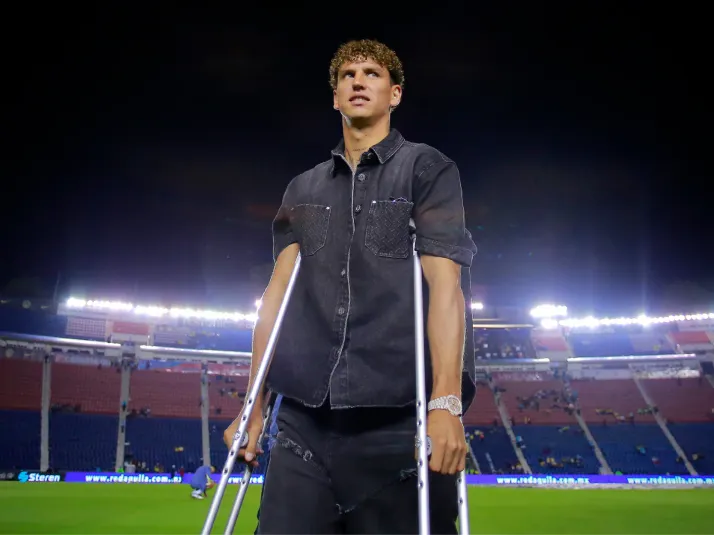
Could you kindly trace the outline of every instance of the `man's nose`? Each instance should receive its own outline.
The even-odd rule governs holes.
[[[364,83],[365,75],[362,73],[357,72],[359,73],[356,73],[353,79],[353,88],[355,89],[359,89],[364,88]]]

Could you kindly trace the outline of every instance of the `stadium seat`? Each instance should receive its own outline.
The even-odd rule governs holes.
[[[50,415],[50,468],[60,471],[66,470],[93,471],[99,469],[103,471],[113,471],[115,466],[118,425],[118,417],[106,415],[56,412]]]
[[[626,418],[632,413],[637,423],[654,423],[654,416],[641,412],[648,407],[632,378],[631,379],[593,380],[584,379],[582,380],[571,380],[570,384],[573,392],[577,397],[582,416],[587,423],[602,424],[603,422],[616,423],[619,416]],[[601,411],[611,411],[611,414],[605,414]]]
[[[495,473],[513,473],[511,467],[517,464],[518,460],[509,438],[506,433],[505,429],[502,425],[496,426],[491,425],[485,426],[470,427],[465,430],[469,436],[471,446],[482,473],[486,474]],[[483,438],[476,436],[479,431],[483,433]]]
[[[42,364],[36,361],[14,358],[0,358],[0,409],[40,410],[41,406],[42,384]]]
[[[689,474],[682,462],[678,463],[676,454],[658,425],[654,424],[610,424],[608,425],[593,425],[589,426],[591,433],[600,447],[612,470],[627,474]],[[640,446],[645,448],[644,455],[636,450]],[[653,458],[657,458],[659,463],[653,462]]]
[[[523,423],[526,417],[531,419],[532,424],[572,424],[575,420],[563,410],[564,402],[555,403],[555,396],[549,394],[539,400],[538,409],[523,407],[518,398],[524,399],[529,398],[543,391],[561,393],[565,386],[561,380],[549,378],[549,374],[539,374],[540,380],[526,381],[497,381],[497,386],[505,390],[501,394],[501,400],[505,404],[509,414],[516,424]]]
[[[667,426],[685,453],[695,469],[701,475],[714,475],[714,423],[671,423]],[[695,453],[698,458],[694,458]]]
[[[488,385],[484,384],[478,384],[476,394],[473,402],[462,418],[465,426],[471,426],[492,425],[494,420],[500,421],[500,416],[496,406],[493,393]]]
[[[522,450],[528,462],[533,473],[540,473],[599,474],[600,465],[579,425],[575,423],[570,425],[558,426],[516,425],[513,429],[515,434],[523,439],[526,448]],[[571,463],[563,462],[563,459],[575,459],[578,455],[582,460],[582,466],[575,466]],[[557,466],[547,465],[541,466],[540,460],[544,461],[551,456],[556,462]]]
[[[52,404],[69,405],[73,406],[79,405],[82,413],[117,414],[119,406],[121,375],[116,367],[99,367],[95,365],[80,365],[64,363],[52,363],[51,400]]]
[[[134,417],[127,420],[126,432],[127,452],[138,462],[145,462],[148,467],[153,467],[159,462],[168,472],[173,465],[178,471],[182,466],[187,471],[193,471],[202,464],[201,435],[201,419],[174,418]]]
[[[711,420],[711,412],[714,407],[714,389],[705,378],[687,378],[683,379],[645,379],[641,380],[646,391],[656,404],[660,412],[667,420],[675,422],[706,422]]]
[[[40,466],[40,411],[33,411],[0,410],[0,425],[4,431],[0,435],[0,470],[38,470]]]
[[[606,333],[572,332],[569,337],[569,341],[575,357],[621,356],[634,355],[638,353],[633,346],[629,333]]]

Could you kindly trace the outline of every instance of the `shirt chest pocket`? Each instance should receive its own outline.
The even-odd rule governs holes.
[[[407,258],[411,252],[411,242],[409,225],[412,214],[413,203],[405,200],[394,201],[390,200],[378,201],[371,201],[366,226],[365,245],[368,250],[377,256],[389,258]]]
[[[318,252],[325,244],[329,226],[331,211],[329,206],[310,204],[300,204],[295,206],[291,210],[291,218],[294,231],[298,242],[300,246],[300,252],[302,256],[311,256]]]

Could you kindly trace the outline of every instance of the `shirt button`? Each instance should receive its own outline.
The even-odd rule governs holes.
[[[343,278],[346,274],[346,269],[343,268],[340,273],[340,274]]]
[[[360,213],[362,209],[362,206],[361,205],[357,205],[355,208],[355,213]]]
[[[358,181],[363,182],[365,180],[366,176],[364,173],[360,173],[357,177]]]
[[[337,312],[339,316],[343,316],[345,313],[346,312],[344,307],[339,307]]]

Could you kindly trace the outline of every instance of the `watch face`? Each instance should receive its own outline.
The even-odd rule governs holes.
[[[450,397],[449,397],[447,402],[449,411],[453,413],[460,413],[461,409],[461,405],[460,401],[457,397],[453,396],[452,396]]]

